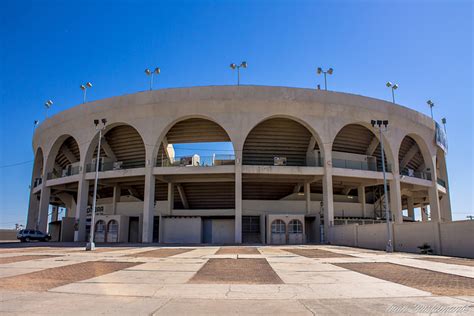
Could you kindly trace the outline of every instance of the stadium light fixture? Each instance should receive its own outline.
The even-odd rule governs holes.
[[[156,67],[152,72],[149,68],[145,69],[145,72],[147,76],[150,76],[150,85],[149,89],[151,92],[153,83],[153,78],[156,73],[156,75],[160,74],[161,71],[159,67]]]
[[[92,88],[92,83],[90,82],[88,82],[85,84],[80,85],[81,90],[83,90],[83,103],[86,103],[86,90]]]
[[[325,71],[320,67],[317,68],[317,73],[318,75],[323,74],[324,74],[325,88],[326,92],[327,90],[327,74],[332,75],[334,70],[332,69],[334,68],[329,68],[329,69]]]
[[[395,103],[395,99],[394,90],[398,89],[398,84],[392,84],[392,82],[388,81],[386,84],[387,87],[390,88],[391,88],[392,94],[392,102]]]
[[[94,184],[93,201],[91,219],[90,237],[89,241],[86,245],[86,251],[90,251],[95,250],[95,244],[94,240],[95,230],[95,221],[96,205],[97,197],[98,179],[100,163],[100,156],[101,146],[102,132],[105,130],[107,121],[104,117],[100,121],[102,122],[102,126],[97,118],[94,121],[95,129],[99,131],[99,135],[97,153],[95,171],[95,179]]]
[[[431,115],[432,121],[433,119],[433,108],[435,104],[434,103],[432,100],[427,100],[427,104],[428,104],[430,108]]]
[[[384,185],[384,205],[386,213],[387,229],[388,234],[388,238],[386,248],[386,252],[393,253],[393,235],[391,221],[391,214],[388,203],[388,193],[386,175],[384,148],[382,126],[385,127],[385,131],[387,129],[389,122],[388,120],[371,120],[372,127],[377,127],[379,130],[379,134],[381,149],[381,154],[382,166]]]
[[[441,120],[444,128],[445,134],[447,135],[446,125],[447,121],[446,118],[442,118]]]
[[[48,116],[48,111],[51,107],[53,105],[53,101],[51,100],[47,100],[49,101],[46,101],[44,105],[45,107],[46,119]]]
[[[236,65],[235,63],[231,63],[230,66],[231,69],[233,70],[237,69],[237,84],[239,87],[240,83],[240,68],[247,68],[248,65],[246,61],[242,61],[240,65]]]

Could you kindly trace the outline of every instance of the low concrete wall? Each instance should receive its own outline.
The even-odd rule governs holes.
[[[235,228],[235,223],[234,219],[212,219],[212,243],[219,244],[233,244],[235,236],[234,234]]]
[[[394,246],[394,250],[406,252],[419,253],[421,249],[417,248],[425,243],[430,245],[433,250],[434,254],[472,258],[474,258],[474,221],[458,221],[438,223],[439,222],[420,222],[397,224],[393,224]],[[382,250],[385,250],[387,239],[387,227],[385,223],[379,224],[360,225],[356,224],[332,226],[330,231],[332,244]]]
[[[200,217],[172,217],[168,218],[162,217],[163,223],[163,243],[201,243],[201,231],[202,225]]]
[[[442,223],[440,226],[441,240],[441,244],[442,250],[445,255],[466,257],[470,258],[474,258],[474,221],[470,220],[466,220],[464,221],[457,221]]]
[[[0,229],[0,240],[3,241],[12,241],[17,240],[16,236],[17,232],[17,230],[13,229]]]

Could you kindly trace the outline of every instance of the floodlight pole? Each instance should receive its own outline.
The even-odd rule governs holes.
[[[392,95],[392,102],[395,103],[394,89],[395,88],[391,87]]]
[[[89,242],[86,246],[86,251],[90,251],[95,250],[95,244],[94,240],[95,230],[95,222],[96,204],[97,196],[98,180],[100,160],[101,140],[102,136],[102,132],[105,128],[106,120],[102,119],[103,126],[99,128],[99,124],[98,120],[95,121],[96,127],[99,131],[99,136],[97,154],[96,161],[95,176],[94,187],[93,198],[93,202],[91,216],[91,220],[90,237]]]
[[[237,65],[233,63],[230,66],[232,70],[233,68],[233,70],[237,68],[238,78],[237,85],[240,86],[240,69],[241,67],[246,68],[247,68],[247,63],[246,61],[242,61],[240,65]]]
[[[377,120],[379,121],[372,121],[372,126],[378,125],[380,138],[381,150],[382,168],[384,184],[384,204],[386,212],[386,216],[387,228],[388,238],[386,248],[386,252],[391,253],[393,252],[393,235],[391,221],[391,214],[388,203],[388,192],[386,174],[385,160],[384,149],[383,135],[382,130],[383,121]],[[388,124],[388,120],[385,126],[385,128]]]

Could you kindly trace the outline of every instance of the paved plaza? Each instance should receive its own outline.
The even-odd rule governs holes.
[[[453,313],[464,315],[474,314],[474,260],[402,253],[387,254],[380,251],[334,246],[271,246],[241,247],[198,246],[174,247],[121,245],[116,247],[105,245],[92,252],[87,252],[76,244],[37,243],[33,244],[5,244],[0,246],[0,314],[50,314],[190,315],[276,314],[321,315],[348,314],[355,315]]]

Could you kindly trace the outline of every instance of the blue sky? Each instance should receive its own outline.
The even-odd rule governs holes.
[[[390,100],[390,90],[384,86],[388,79],[401,85],[396,92],[396,102],[429,115],[426,99],[435,101],[435,118],[447,117],[449,145],[448,163],[454,219],[463,219],[474,213],[473,106],[473,6],[471,1],[238,1],[18,1],[2,0],[0,4],[0,159],[0,227],[8,227],[26,220],[33,155],[31,144],[34,119],[44,120],[44,102],[51,98],[54,102],[51,115],[81,103],[82,95],[78,85],[90,80],[95,86],[88,92],[89,101],[148,89],[148,79],[143,72],[144,68],[159,66],[162,72],[155,81],[157,88],[235,84],[235,74],[228,67],[229,63],[247,60],[250,66],[242,74],[242,83],[313,88],[324,81],[314,73],[317,66],[334,67],[334,75],[328,78],[329,89]],[[9,165],[26,162],[16,166]]]

